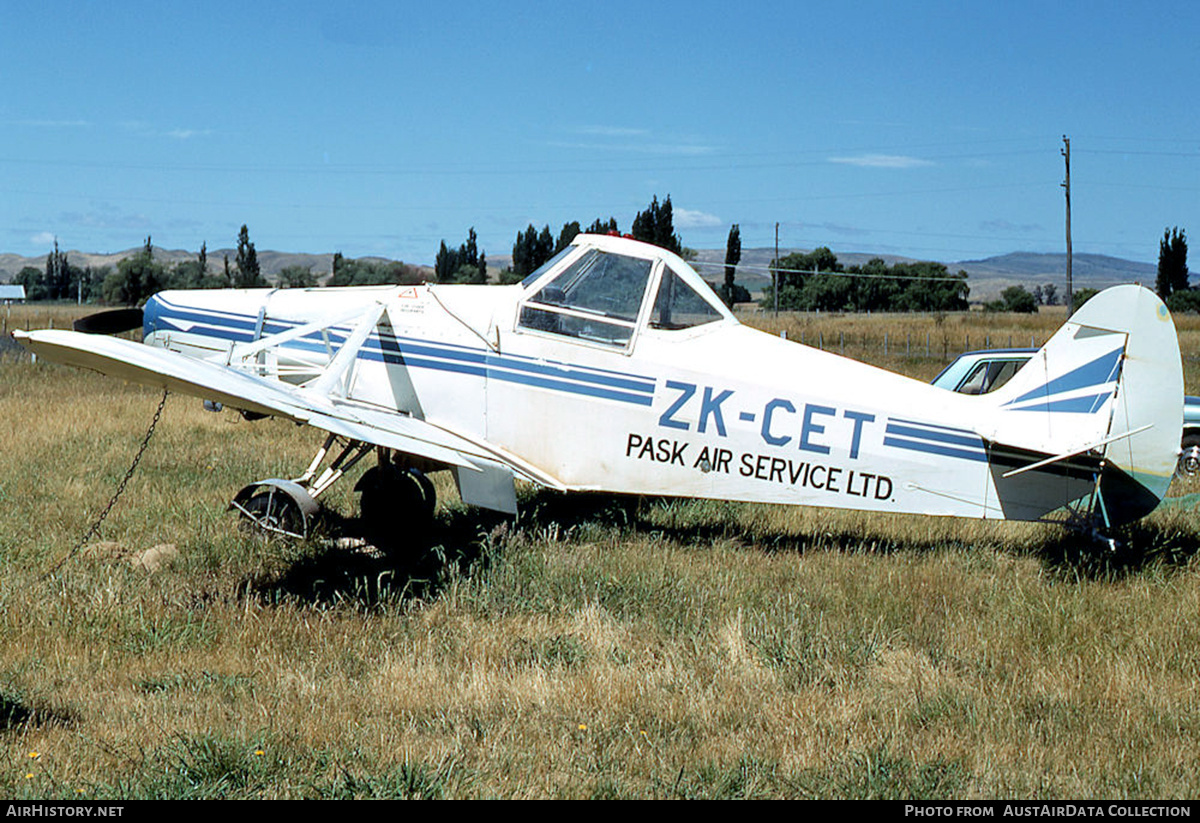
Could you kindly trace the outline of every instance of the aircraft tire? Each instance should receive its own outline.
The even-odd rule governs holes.
[[[1182,438],[1182,452],[1177,463],[1176,476],[1182,478],[1195,477],[1200,474],[1200,435],[1188,434]]]
[[[361,492],[360,509],[362,518],[372,529],[393,529],[401,525],[410,529],[415,521],[423,529],[431,522],[436,502],[436,493],[431,482],[424,474],[414,469],[403,469],[390,465],[379,465],[368,470],[363,476],[356,488]]]

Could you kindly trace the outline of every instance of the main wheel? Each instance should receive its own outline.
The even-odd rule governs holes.
[[[1190,434],[1183,437],[1182,442],[1182,452],[1177,463],[1176,476],[1183,478],[1192,478],[1200,474],[1200,435]]]
[[[431,481],[421,472],[415,469],[404,469],[388,464],[382,464],[367,470],[355,488],[361,493],[360,509],[363,520],[373,528],[381,530],[423,528],[431,523],[436,503],[436,494]]]

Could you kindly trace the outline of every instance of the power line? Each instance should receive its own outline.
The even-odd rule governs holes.
[[[810,276],[819,275],[841,277],[910,280],[964,282],[964,278],[952,275],[938,276],[911,274],[907,275],[840,271],[814,271],[810,269],[794,269],[742,264],[738,263],[737,270],[783,273],[792,273]],[[688,261],[691,267],[708,267],[725,268],[725,263],[702,261]]]

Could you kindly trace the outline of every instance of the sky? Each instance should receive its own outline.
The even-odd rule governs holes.
[[[1070,138],[1073,250],[1154,263],[1166,228],[1200,231],[1200,4],[1192,2],[706,2],[323,2],[0,2],[0,252],[45,255],[56,240],[63,249],[110,253],[152,242],[169,249],[232,248],[244,223],[257,249],[385,257],[428,265],[442,240],[457,247],[473,226],[489,259],[508,254],[521,229],[615,217],[624,231],[653,197],[671,197],[676,229],[686,247],[723,249],[731,224],[739,224],[743,248],[773,246],[778,225],[780,247],[888,254],[952,262],[1017,251],[1058,252],[1065,250],[1064,135]]]

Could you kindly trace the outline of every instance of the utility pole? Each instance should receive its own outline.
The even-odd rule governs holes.
[[[1070,172],[1070,142],[1067,136],[1063,135],[1064,147],[1061,152],[1065,160],[1065,181],[1061,184],[1065,190],[1066,204],[1066,221],[1065,225],[1066,245],[1066,295],[1067,317],[1072,316],[1074,309],[1073,300],[1072,273],[1071,205]]]
[[[775,223],[775,264],[773,274],[774,314],[777,319],[779,308],[779,267],[780,263],[779,258],[779,222]]]

